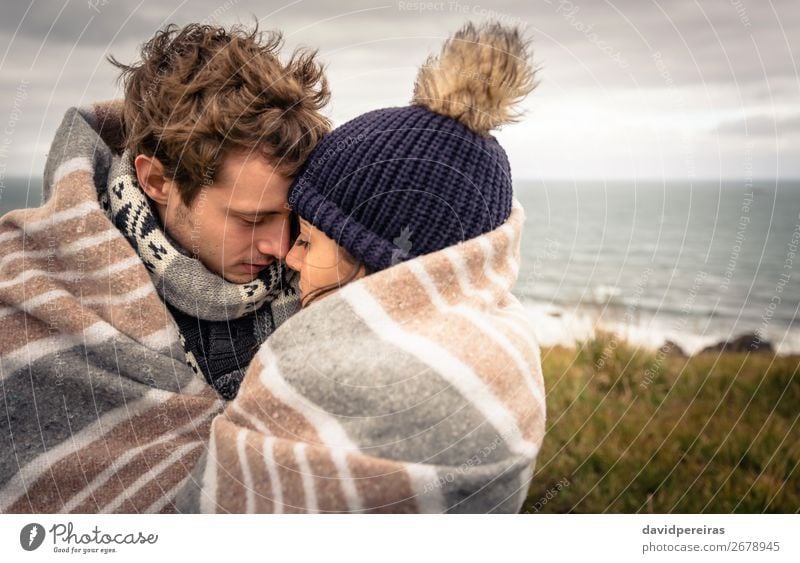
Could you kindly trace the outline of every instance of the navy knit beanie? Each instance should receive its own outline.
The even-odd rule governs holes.
[[[509,164],[506,153],[489,131],[518,117],[511,107],[535,87],[526,47],[517,30],[491,24],[476,28],[470,23],[446,42],[440,55],[427,61],[417,79],[412,106],[373,110],[338,127],[318,144],[290,188],[289,205],[304,219],[323,232],[374,272],[408,259],[433,252],[489,232],[504,223],[510,215],[513,195]]]

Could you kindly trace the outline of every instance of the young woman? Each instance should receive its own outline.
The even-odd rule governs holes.
[[[507,156],[490,131],[517,118],[513,106],[535,87],[526,44],[516,30],[494,24],[464,27],[420,70],[411,106],[371,111],[339,127],[319,144],[290,189],[289,202],[300,218],[300,232],[286,262],[300,273],[300,290],[304,308],[282,325],[258,351],[237,397],[213,423],[209,447],[179,505],[182,510],[244,512],[278,511],[517,512],[522,506],[545,430],[545,398],[538,345],[511,290],[518,272],[523,212],[514,199]]]

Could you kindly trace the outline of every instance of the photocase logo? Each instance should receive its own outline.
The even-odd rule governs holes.
[[[23,549],[27,551],[32,551],[37,549],[43,543],[45,536],[45,529],[41,524],[35,523],[30,523],[23,527],[20,533],[20,543]]]
[[[394,238],[392,242],[397,248],[392,251],[391,264],[393,266],[408,258],[412,247],[412,243],[409,237],[414,233],[408,227],[404,227],[399,236]]]

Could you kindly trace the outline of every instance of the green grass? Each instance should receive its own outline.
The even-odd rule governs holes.
[[[689,358],[637,349],[605,332],[573,350],[556,347],[541,350],[547,397],[547,431],[523,512],[636,513],[759,513],[763,512],[794,513],[800,511],[800,358],[760,353],[708,353]]]

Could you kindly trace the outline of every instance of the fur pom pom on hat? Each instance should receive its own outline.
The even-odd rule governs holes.
[[[499,126],[517,121],[520,115],[515,106],[535,88],[534,76],[536,72],[529,62],[528,43],[522,39],[518,29],[505,27],[495,23],[476,28],[473,24],[469,23],[446,41],[439,55],[430,57],[420,70],[416,81],[412,103],[457,120],[479,135],[486,135]]]
[[[520,115],[516,104],[535,88],[535,70],[531,64],[527,43],[517,29],[493,23],[476,26],[469,23],[446,41],[439,55],[429,58],[418,73],[411,106],[380,109],[363,114],[337,128],[319,143],[290,188],[289,205],[303,218],[322,231],[373,271],[382,270],[404,260],[437,251],[488,232],[505,222],[511,211],[513,193],[507,154],[490,132],[499,126],[516,121]]]

